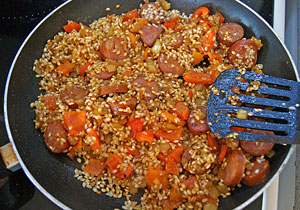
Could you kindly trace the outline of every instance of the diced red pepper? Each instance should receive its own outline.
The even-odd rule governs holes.
[[[203,7],[198,8],[194,13],[193,12],[192,18],[201,18],[199,17],[203,18],[207,18],[209,16],[210,12],[208,8],[203,6]]]
[[[123,22],[129,20],[129,19],[133,19],[138,18],[138,13],[137,9],[133,9],[135,10],[132,10],[126,13],[124,16]]]
[[[175,201],[181,201],[182,199],[182,193],[179,191],[178,186],[174,185],[173,185],[170,191],[170,200]]]
[[[188,106],[186,105],[182,102],[177,102],[179,103],[176,103],[174,112],[176,113],[179,118],[183,120],[187,120],[189,115],[189,111],[190,113]]]
[[[178,128],[180,129],[176,129],[168,131],[168,132],[161,129],[159,129],[155,131],[154,132],[154,136],[157,138],[163,137],[162,138],[170,141],[171,142],[175,141],[176,140],[180,140],[180,138],[182,135],[182,128]]]
[[[123,157],[121,157],[117,154],[113,154],[105,163],[108,167],[110,171],[110,172],[115,174],[119,171],[118,170],[117,166],[123,161],[122,158]]]
[[[146,178],[147,184],[150,186],[155,186],[157,182],[162,185],[162,189],[163,189],[167,188],[169,184],[167,174],[167,172],[157,169],[150,169],[152,170],[148,170],[145,176]],[[156,180],[158,181],[155,181]]]
[[[226,145],[221,145],[221,149],[219,154],[218,157],[217,162],[218,160],[218,164],[221,164],[225,157],[227,152],[228,146]]]
[[[143,129],[143,123],[142,119],[144,118],[136,118],[131,121],[128,121],[126,125],[127,127],[131,127],[131,133],[134,139],[135,137],[136,139],[136,135],[139,131],[140,133]]]
[[[209,61],[212,62],[215,60],[216,60],[220,63],[222,63],[222,57],[219,55],[215,53],[212,53],[208,52],[207,54],[209,57]]]
[[[79,71],[78,74],[82,76],[83,74],[84,76],[84,74],[88,68],[88,67],[92,65],[92,63],[88,62],[82,66]]]
[[[100,142],[100,140],[98,135],[96,131],[92,128],[88,128],[87,131],[88,138],[89,138],[87,142],[88,142],[88,143],[91,147],[92,150],[98,153],[101,151]]]
[[[231,130],[236,131],[244,131],[245,129],[246,128],[233,126],[229,128],[231,128]]]
[[[46,106],[48,110],[54,110],[56,106],[56,97],[54,96],[44,96],[42,100],[43,100],[43,102]]]
[[[225,20],[224,16],[219,12],[215,14],[215,15],[219,17],[219,24],[223,23]]]
[[[69,73],[75,68],[75,64],[71,64],[70,62],[66,62],[58,66],[55,70],[57,72],[59,72],[63,74],[63,75],[67,75]]]
[[[75,22],[70,22],[64,26],[63,27],[65,31],[69,33],[73,31],[74,30],[76,30],[78,33],[81,28],[81,25],[79,23]]]
[[[184,81],[195,84],[211,84],[212,82],[212,78],[211,74],[207,73],[197,72],[190,70],[183,74]]]
[[[65,112],[63,115],[64,124],[68,131],[71,136],[75,135],[81,132],[85,131],[86,113],[86,111],[72,111],[70,112]]]
[[[211,50],[216,40],[216,33],[215,31],[211,29],[212,30],[210,30],[202,37],[200,41],[202,46],[200,49],[201,52],[204,53],[205,53]]]
[[[193,92],[190,88],[188,91],[189,98],[190,96],[192,99],[193,95]]]
[[[176,147],[169,155],[168,157],[173,159],[176,161],[174,162],[180,163],[181,161],[181,155],[183,152],[184,148],[182,147]]]
[[[90,159],[89,159],[87,164],[84,166],[83,171],[88,173],[93,176],[97,176],[101,175],[103,171],[105,168],[105,163],[100,160],[92,158]]]
[[[197,178],[194,176],[192,176],[190,177],[182,182],[184,183],[182,184],[186,184],[185,185],[187,189],[192,189],[193,188],[195,183],[197,182]]]
[[[163,111],[162,111],[160,115],[161,118],[165,118],[164,119],[169,121],[177,125],[181,126],[185,125],[185,122],[177,117],[167,112]]]
[[[135,150],[130,149],[130,147],[126,145],[124,145],[124,149],[126,149],[128,154],[130,154],[134,156],[136,156],[140,154],[141,153],[137,150],[139,149],[133,149]]]
[[[72,159],[74,158],[75,152],[79,151],[82,147],[82,139],[79,139],[78,143],[76,145],[72,146],[68,154],[69,158]]]
[[[166,162],[167,158],[167,156],[160,152],[156,157],[160,160]]]
[[[178,19],[176,16],[176,18],[172,18],[165,21],[163,25],[167,28],[171,28],[175,27]]]
[[[177,165],[176,161],[172,158],[170,156],[167,158],[166,165],[165,169],[167,173],[179,176],[179,167]]]
[[[134,168],[130,165],[128,165],[124,173],[118,172],[116,175],[118,178],[123,180],[129,177],[130,175],[134,170]]]
[[[136,136],[136,140],[139,142],[149,142],[151,144],[153,141],[154,137],[153,130],[151,129],[143,131],[137,133]]]

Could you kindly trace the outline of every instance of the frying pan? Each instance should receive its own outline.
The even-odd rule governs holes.
[[[6,85],[4,103],[5,122],[10,141],[22,167],[28,177],[42,193],[61,208],[66,209],[108,209],[121,208],[125,199],[116,199],[108,197],[104,194],[98,195],[91,190],[82,187],[82,183],[74,178],[74,169],[80,167],[76,161],[72,161],[65,154],[52,154],[44,145],[42,133],[34,128],[34,122],[35,116],[34,111],[30,107],[30,103],[36,100],[37,96],[41,94],[39,90],[39,81],[32,69],[34,61],[42,55],[44,46],[47,40],[52,38],[57,32],[62,31],[62,27],[69,20],[80,22],[87,25],[93,21],[108,14],[120,14],[139,7],[142,1],[132,0],[112,0],[108,1],[90,0],[67,1],[46,17],[30,34],[24,42],[16,56],[10,70]],[[285,47],[268,24],[263,20],[251,9],[239,1],[227,0],[171,0],[172,8],[190,14],[202,5],[208,6],[212,13],[221,12],[225,17],[227,22],[238,22],[245,28],[245,37],[249,38],[254,36],[262,40],[263,46],[258,55],[258,63],[263,63],[266,74],[289,79],[297,79],[296,67]],[[243,186],[235,190],[230,197],[220,200],[219,209],[243,208],[257,198],[280,172],[288,160],[294,149],[294,146],[275,145],[276,154],[270,159],[271,172],[267,180],[263,183],[254,187]],[[122,5],[118,10],[114,7],[118,4]],[[105,8],[111,8],[110,12],[106,12]]]

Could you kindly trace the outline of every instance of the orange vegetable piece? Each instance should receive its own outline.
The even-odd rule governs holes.
[[[123,21],[128,21],[126,20],[138,18],[138,13],[137,9],[133,9],[135,10],[132,10],[128,12],[124,15],[124,17]]]
[[[85,131],[86,113],[86,111],[72,111],[70,112],[65,112],[63,115],[64,124],[68,131],[71,136],[75,135],[83,131]]]
[[[190,88],[188,91],[189,98],[190,96],[192,99],[193,95],[193,92]]]
[[[224,159],[226,155],[228,147],[227,145],[221,145],[221,149],[219,154],[218,157],[217,162],[218,160],[218,164],[222,164],[221,163]]]
[[[155,131],[154,132],[154,136],[157,138],[163,137],[162,138],[170,141],[171,142],[175,141],[176,140],[180,140],[180,138],[182,135],[182,128],[178,128],[180,129],[175,129],[167,132],[161,129],[159,129]]]
[[[167,28],[171,28],[175,27],[178,19],[178,17],[174,17],[176,18],[172,18],[165,21],[163,25]]]
[[[54,110],[56,106],[56,97],[54,96],[44,96],[42,100],[43,100],[43,102],[46,106],[48,110]]]
[[[206,6],[205,8],[204,6],[199,8],[193,13],[192,18],[198,18],[202,17],[203,18],[207,18],[209,16],[210,12],[210,11]]]
[[[200,64],[201,60],[202,62],[204,58],[204,56],[202,53],[195,51],[193,51],[193,53],[194,63],[192,64],[196,65]]]
[[[110,171],[111,172],[115,174],[118,172],[118,168],[117,167],[122,161],[122,157],[121,157],[117,154],[113,154],[105,163],[108,167]]]
[[[211,84],[213,82],[211,74],[207,73],[197,72],[190,70],[183,74],[184,81],[195,84]]]
[[[135,150],[130,149],[130,147],[126,145],[122,146],[125,148],[123,149],[126,149],[128,154],[130,154],[134,156],[136,156],[140,154],[138,150],[139,149],[133,149]]]
[[[133,33],[129,33],[128,36],[130,40],[130,44],[131,42],[132,47],[135,47],[137,43],[137,40],[134,34]]]
[[[219,12],[215,14],[215,15],[219,17],[219,24],[224,22],[225,20],[224,16]]]
[[[75,68],[75,64],[71,64],[70,62],[66,62],[66,63],[61,64],[54,70],[57,72],[59,72],[63,74],[63,75],[67,75],[69,73]]]
[[[126,125],[128,128],[130,125],[131,129],[131,135],[134,137],[132,138],[136,138],[136,135],[137,133],[142,131],[143,129],[143,124],[142,119],[144,118],[136,118],[131,121],[128,121]]]
[[[212,78],[213,83],[221,72],[220,71],[216,69],[212,69],[211,72]]]
[[[64,26],[63,27],[65,31],[69,33],[73,31],[74,30],[76,30],[78,33],[81,28],[81,25],[79,23],[75,22],[70,22]]]
[[[147,59],[149,55],[149,50],[150,52],[149,47],[147,47],[144,52],[143,55],[144,59]]]
[[[183,120],[187,120],[189,115],[189,111],[190,113],[188,106],[186,105],[182,102],[177,102],[179,103],[176,103],[174,112],[176,113],[179,118]]]
[[[82,76],[83,74],[84,76],[84,74],[88,68],[88,67],[92,65],[92,63],[88,62],[82,66],[79,71],[78,74]]]
[[[216,60],[220,63],[222,63],[222,57],[219,55],[215,53],[212,53],[208,52],[207,54],[209,57],[209,61],[212,62]]]
[[[232,125],[231,130],[236,131],[243,131],[246,129],[242,127],[237,127],[233,126]]]
[[[118,178],[123,180],[129,177],[130,175],[134,170],[134,168],[130,165],[128,165],[124,173],[118,172],[116,175]]]
[[[139,33],[139,32],[142,28],[142,27],[148,23],[147,19],[145,18],[141,18],[136,22],[134,23],[132,29],[130,31],[134,33]]]
[[[163,189],[167,188],[169,184],[168,182],[167,173],[164,171],[157,169],[151,169],[153,170],[148,170],[145,176],[146,178],[147,184],[150,186],[155,186],[157,184],[161,184]]]
[[[213,151],[217,152],[219,150],[217,141],[216,140],[212,135],[207,135],[207,143],[209,147],[211,147]]]
[[[202,46],[200,49],[201,52],[203,53],[207,52],[211,50],[216,40],[216,32],[214,30],[210,29],[201,39],[200,41]]]
[[[168,158],[170,158],[174,159],[175,162],[180,163],[181,161],[181,155],[183,152],[184,148],[182,147],[177,147],[169,154]]]
[[[168,157],[166,161],[166,165],[165,169],[167,173],[179,176],[179,169],[176,162],[173,158],[169,157]]]
[[[167,158],[167,156],[160,152],[156,157],[160,160],[166,162]]]
[[[184,202],[182,201],[175,201],[168,199],[166,199],[162,201],[163,210],[172,210],[177,208]]]
[[[88,173],[92,176],[98,176],[102,174],[102,173],[105,168],[105,163],[104,163],[101,161],[97,159],[92,158],[90,159],[89,159],[88,163],[84,166],[83,171]]]
[[[167,112],[163,111],[160,113],[160,117],[177,125],[181,126],[185,125],[185,122],[177,117]]]
[[[170,200],[175,201],[181,201],[182,199],[181,193],[178,188],[178,186],[174,185],[173,185],[170,191]]]
[[[130,70],[128,70],[124,72],[123,71],[122,75],[126,76],[130,76],[134,73]]]
[[[153,141],[154,137],[153,130],[151,129],[143,131],[137,133],[136,136],[136,140],[139,142],[149,142],[151,144]]]
[[[88,138],[88,143],[91,147],[92,150],[99,153],[101,149],[100,146],[100,140],[98,135],[96,131],[92,128],[88,128],[86,132],[87,132]]]
[[[82,147],[82,139],[79,139],[78,143],[76,145],[72,146],[68,154],[69,158],[72,159],[74,158],[75,152],[79,151]]]

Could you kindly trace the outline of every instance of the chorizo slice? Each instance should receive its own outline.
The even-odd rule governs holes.
[[[152,2],[148,2],[150,3],[143,4],[140,10],[140,16],[141,18],[145,18],[151,23],[159,24],[160,23],[164,22],[166,13],[164,9],[161,7],[159,3]]]
[[[267,178],[270,172],[270,165],[268,160],[264,159],[260,160],[255,160],[250,162],[254,165],[250,171],[246,171],[245,175],[242,181],[242,183],[248,186],[254,186],[259,184],[265,181]]]
[[[117,37],[113,37],[103,42],[102,42],[100,46],[100,54],[103,59],[120,60],[122,60],[128,57],[128,49],[124,39]]]
[[[236,66],[240,67],[244,67],[250,69],[255,65],[257,60],[257,56],[258,48],[255,42],[251,40],[247,40],[243,39],[234,43],[230,48],[228,52],[228,58],[230,63]]]
[[[145,92],[146,94],[144,98],[145,101],[147,101],[155,99],[157,96],[157,94],[160,90],[160,88],[157,82],[152,80],[153,81],[150,81],[146,80],[146,77],[141,75],[142,76],[139,76],[135,79],[132,82],[132,83],[140,86],[145,88]]]
[[[137,103],[137,99],[136,98],[132,98],[124,102],[108,102],[109,105],[114,115],[123,115],[127,116],[131,114],[131,113],[135,108]]]
[[[204,133],[205,132],[209,130],[209,128],[207,124],[206,117],[206,108],[201,106],[199,108],[201,115],[200,114],[199,119],[198,121],[194,115],[195,112],[193,110],[191,111],[189,116],[187,120],[188,126],[191,133],[195,135],[199,135]]]
[[[274,145],[274,143],[263,142],[245,141],[240,141],[240,144],[243,150],[251,155],[255,156],[259,156],[267,154],[273,147]],[[251,132],[254,133],[266,134],[270,135],[274,135],[274,132],[272,131],[266,131],[254,129],[252,129]]]
[[[60,95],[61,100],[71,108],[76,108],[79,106],[84,104],[84,99],[86,94],[86,90],[82,88],[73,86],[61,92]]]
[[[231,46],[232,45],[236,42],[242,39],[244,35],[244,30],[242,26],[236,23],[224,23],[219,29],[217,36],[219,42],[227,46]]]
[[[55,153],[59,153],[66,152],[69,147],[69,144],[67,140],[67,136],[68,134],[62,123],[57,121],[55,121],[50,123],[49,123],[45,131],[44,136],[44,141],[47,147],[51,152]]]
[[[185,69],[184,68],[177,60],[172,57],[168,57],[167,55],[163,54],[161,54],[158,58],[158,64],[161,71],[165,73],[170,73],[175,75],[180,76],[184,73]]]
[[[236,184],[240,183],[243,177],[244,171],[245,171],[246,159],[242,151],[238,150],[233,150],[229,152],[226,157],[227,161],[227,164],[225,168],[224,175],[224,184],[228,186],[236,185]]]
[[[147,47],[152,47],[155,42],[158,37],[159,39],[159,37],[162,32],[162,27],[160,25],[156,26],[152,25],[143,25],[142,29],[141,29],[140,33],[141,38],[145,45],[149,46]]]
[[[99,96],[103,96],[111,93],[126,93],[128,90],[127,84],[113,84],[115,85],[111,85],[102,87],[99,88]]]
[[[98,79],[107,80],[111,78],[116,72],[117,71],[111,72],[102,71],[99,73],[95,73],[94,77]]]

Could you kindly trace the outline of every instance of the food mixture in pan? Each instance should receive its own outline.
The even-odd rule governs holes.
[[[116,198],[127,197],[123,209],[201,209],[210,210],[217,209],[219,198],[229,196],[232,190],[243,185],[253,186],[261,183],[267,178],[270,168],[268,159],[273,153],[273,144],[243,141],[231,139],[218,139],[209,130],[206,120],[206,107],[210,86],[221,72],[234,67],[262,73],[262,64],[256,64],[258,51],[262,46],[261,41],[253,37],[244,37],[244,29],[240,24],[227,21],[221,13],[213,13],[206,7],[202,6],[189,16],[170,9],[170,4],[164,0],[155,2],[146,2],[138,8],[121,15],[108,15],[95,21],[88,26],[80,23],[69,21],[62,27],[65,32],[60,32],[47,42],[42,57],[35,62],[34,70],[41,79],[40,88],[44,93],[31,105],[35,110],[36,115],[35,126],[43,132],[46,147],[53,153],[63,153],[82,164],[81,168],[75,170],[75,177],[82,182],[82,186],[90,188],[97,193],[103,193]],[[131,196],[141,188],[145,191],[139,202],[130,201]],[[242,110],[236,114],[238,118],[247,118],[247,113]]]

